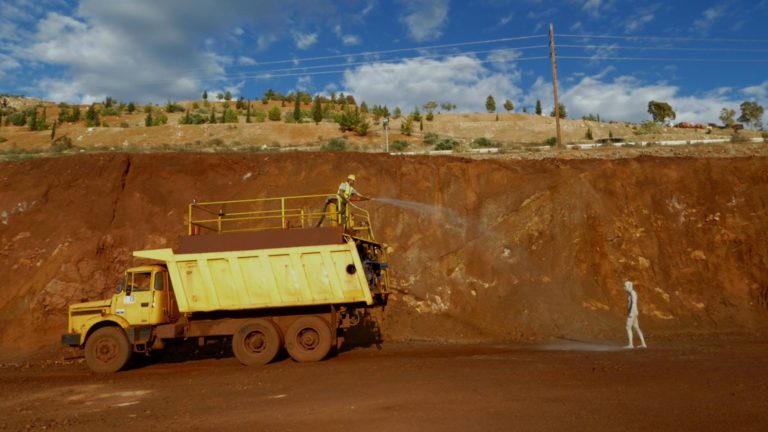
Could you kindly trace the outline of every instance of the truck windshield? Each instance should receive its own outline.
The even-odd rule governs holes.
[[[137,272],[133,274],[133,282],[131,285],[132,291],[149,291],[150,287],[151,272]]]

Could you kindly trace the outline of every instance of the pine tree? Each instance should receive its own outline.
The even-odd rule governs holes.
[[[249,102],[247,106],[246,119],[246,123],[252,123],[251,114],[251,103]]]
[[[202,92],[202,98],[206,103],[208,99],[208,94],[207,90],[204,90],[203,94]]]
[[[153,116],[152,115],[152,111],[150,110],[147,114],[145,118],[145,126],[147,127],[149,127],[153,126],[154,122]]]
[[[209,123],[214,124],[216,124],[217,123],[215,110],[212,106],[209,122]]]
[[[86,113],[86,127],[100,126],[100,120],[99,115],[95,108],[95,104],[91,104],[88,109]]]
[[[542,114],[542,110],[541,101],[537,99],[535,108],[535,112],[537,115],[541,115]]]
[[[492,113],[496,111],[496,104],[494,99],[492,95],[489,95],[486,100],[485,106],[488,113]]]
[[[296,122],[300,122],[301,120],[301,93],[299,90],[295,98],[295,104],[293,113],[293,117]]]
[[[312,117],[317,126],[322,121],[323,117],[323,112],[321,104],[320,96],[316,94],[314,101],[312,111]]]

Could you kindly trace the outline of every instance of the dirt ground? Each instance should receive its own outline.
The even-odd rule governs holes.
[[[387,431],[417,430],[454,431],[477,430],[607,430],[640,431],[656,430],[697,431],[711,430],[764,431],[768,426],[768,375],[764,374],[767,341],[705,338],[693,341],[659,341],[649,334],[649,350],[621,350],[616,342],[601,343],[558,340],[532,344],[447,345],[387,343],[381,348],[356,348],[319,363],[301,364],[286,359],[257,369],[242,366],[231,356],[175,363],[149,362],[117,375],[93,375],[79,359],[71,358],[63,362],[5,365],[0,370],[0,430],[55,430],[70,431],[135,430],[201,431],[209,430],[326,431],[349,429]]]
[[[599,152],[596,158],[577,151],[546,158],[480,158],[405,156],[364,153],[106,153],[0,162],[0,401],[0,430],[185,429],[327,430],[351,427],[373,430],[556,430],[767,430],[768,375],[764,374],[768,317],[768,158],[762,145],[753,154],[726,144],[708,152],[655,154]],[[189,202],[331,193],[348,173],[357,173],[359,189],[367,195],[410,203],[411,208],[376,200],[360,204],[371,212],[377,238],[387,245],[394,294],[379,318],[384,342],[380,347],[358,347],[318,364],[297,364],[287,359],[260,369],[244,368],[231,357],[151,362],[111,376],[92,375],[74,353],[59,347],[58,339],[65,330],[68,304],[109,297],[123,269],[141,263],[130,255],[135,250],[174,246],[185,229]],[[640,296],[640,321],[651,349],[623,351],[626,296],[621,285],[631,278]]]

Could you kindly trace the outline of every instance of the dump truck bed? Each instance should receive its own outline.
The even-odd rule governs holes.
[[[134,256],[166,262],[180,312],[184,313],[338,304],[373,304],[371,292],[354,242],[351,238],[329,232],[307,231],[304,236],[287,229],[284,241],[270,236],[234,235],[230,237],[200,236],[199,240],[190,239],[175,252],[171,249],[136,251]]]

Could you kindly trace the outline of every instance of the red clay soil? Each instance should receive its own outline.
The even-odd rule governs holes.
[[[17,358],[37,350],[54,348],[66,326],[66,307],[73,302],[106,298],[112,291],[123,268],[140,263],[131,256],[133,250],[170,246],[184,233],[186,210],[190,200],[225,200],[287,195],[331,193],[348,173],[357,173],[359,190],[368,195],[420,202],[443,210],[412,210],[374,201],[361,204],[372,212],[377,237],[388,244],[395,292],[382,318],[385,340],[479,341],[561,338],[622,341],[626,299],[621,285],[626,278],[635,281],[640,298],[640,324],[650,337],[687,337],[702,333],[764,334],[768,319],[768,245],[768,158],[660,158],[647,156],[615,160],[474,160],[451,157],[405,157],[357,153],[225,154],[161,154],[99,154],[0,163],[0,358]]]

